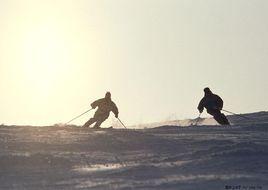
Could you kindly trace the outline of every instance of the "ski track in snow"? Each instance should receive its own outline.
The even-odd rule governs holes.
[[[253,186],[268,190],[268,146],[267,123],[251,125],[237,125],[229,127],[213,126],[202,126],[180,127],[168,126],[151,129],[129,130],[120,129],[116,130],[93,130],[71,127],[30,127],[0,126],[0,189],[25,189],[29,190],[48,189],[71,189],[99,189],[175,189],[186,190],[191,189],[195,190],[202,189],[206,190],[225,189],[226,185],[235,186],[239,185],[247,187]]]

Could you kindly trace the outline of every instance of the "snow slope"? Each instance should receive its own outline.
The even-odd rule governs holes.
[[[163,126],[167,125],[172,126],[183,126],[202,125],[218,125],[218,124],[212,117],[208,118],[204,118],[199,118],[192,119],[178,120],[168,121],[162,122],[158,122],[145,124],[141,124],[136,126],[131,126],[134,128],[154,128],[159,126]],[[268,112],[262,111],[263,112],[250,113],[246,114],[232,115],[226,115],[231,124],[236,125],[253,124],[258,123],[256,124],[263,123],[268,123]]]
[[[25,189],[29,190],[50,189],[56,190],[93,189],[103,190],[108,189],[128,189],[161,190],[165,189],[196,190],[202,190],[241,189],[268,189],[268,126],[265,114],[262,112],[255,115],[262,122],[251,124],[234,125],[229,127],[215,126],[192,126],[188,127],[168,126],[160,126],[151,129],[127,130],[123,129],[99,130],[84,129],[76,127],[61,127],[57,126],[45,127],[7,126],[0,126],[0,189]]]

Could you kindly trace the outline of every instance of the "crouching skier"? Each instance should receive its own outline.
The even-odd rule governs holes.
[[[214,118],[219,124],[224,125],[230,125],[229,121],[223,113],[221,113],[221,111],[223,107],[223,100],[217,95],[212,93],[210,89],[209,88],[205,88],[204,91],[205,95],[204,96],[201,100],[198,106],[198,109],[200,113],[202,113],[205,106],[206,110],[207,108],[207,113],[208,113],[214,117]]]
[[[92,124],[95,123],[94,127],[92,128],[100,128],[100,126],[109,116],[111,110],[115,115],[116,118],[118,118],[118,113],[119,115],[118,109],[116,105],[111,99],[111,94],[112,93],[108,92],[105,94],[105,98],[100,99],[95,101],[91,104],[91,106],[94,110],[97,106],[98,108],[96,112],[95,111],[94,117],[88,120],[83,126],[84,127],[88,127]]]

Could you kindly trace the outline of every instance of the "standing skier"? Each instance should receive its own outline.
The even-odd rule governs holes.
[[[221,111],[223,107],[223,100],[217,95],[212,93],[210,89],[209,88],[205,88],[204,91],[205,95],[204,96],[201,100],[198,106],[198,109],[200,113],[202,113],[205,106],[206,110],[207,108],[207,113],[208,113],[213,116],[216,121],[220,124],[223,125],[228,125],[230,124],[227,118],[226,117]]]
[[[116,118],[118,118],[118,109],[116,105],[111,99],[111,94],[112,93],[108,92],[105,94],[105,98],[100,99],[95,101],[91,104],[91,106],[94,110],[97,106],[98,108],[96,112],[95,111],[94,117],[88,120],[83,126],[84,127],[88,127],[92,124],[95,123],[94,127],[92,128],[100,128],[100,126],[109,116],[111,110],[115,115]]]

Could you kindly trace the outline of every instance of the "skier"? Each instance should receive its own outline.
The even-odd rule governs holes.
[[[94,117],[88,120],[83,126],[84,127],[88,127],[92,124],[95,123],[94,127],[92,128],[100,128],[100,126],[109,116],[111,110],[115,115],[116,118],[118,118],[118,113],[119,115],[118,109],[116,105],[111,99],[111,94],[112,93],[108,92],[105,94],[105,98],[100,99],[95,101],[91,104],[91,106],[94,110],[97,106],[98,108],[96,112],[95,111]]]
[[[210,89],[207,86],[204,90],[205,95],[204,96],[201,100],[198,106],[198,109],[201,114],[203,112],[204,106],[207,110],[207,114],[208,113],[214,117],[214,118],[219,124],[224,125],[230,125],[229,121],[223,113],[221,113],[221,111],[223,107],[223,100],[217,95],[212,93]]]

